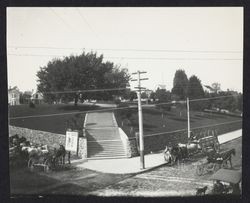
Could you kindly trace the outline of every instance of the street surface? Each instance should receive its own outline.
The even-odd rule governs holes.
[[[208,181],[210,174],[207,174],[203,176],[197,176],[195,173],[197,162],[191,160],[180,166],[169,166],[165,165],[150,171],[135,175],[111,174],[104,173],[82,168],[77,168],[73,165],[63,170],[47,173],[41,172],[38,168],[35,172],[31,172],[26,169],[21,169],[13,171],[10,171],[10,181],[11,193],[12,195],[25,194],[37,194],[41,195],[52,194],[87,195],[89,194],[101,196],[171,196],[175,195],[180,196],[191,195],[195,195],[195,188],[207,185],[211,190],[211,181]],[[232,156],[233,169],[241,169],[242,165],[241,157],[242,139],[241,137],[221,145],[221,150],[235,148],[236,150],[236,156]]]

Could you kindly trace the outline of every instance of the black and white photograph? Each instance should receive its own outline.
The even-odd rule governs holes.
[[[9,184],[11,197],[34,196],[44,197],[54,195],[109,197],[192,197],[203,196],[240,197],[242,193],[242,143],[243,101],[243,49],[244,11],[243,7],[6,7],[6,27],[8,108]]]

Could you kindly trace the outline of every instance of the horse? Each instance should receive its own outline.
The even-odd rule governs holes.
[[[171,162],[172,164],[178,162],[179,165],[179,161],[184,160],[182,159],[186,157],[185,149],[181,147],[178,146],[178,145],[174,145],[176,146],[170,147],[169,153],[170,151],[171,158]]]
[[[186,144],[178,143],[178,147],[180,147],[183,154],[183,156],[182,154],[183,158],[189,158],[190,155],[195,153],[200,149],[199,144],[195,143],[190,143]]]
[[[65,160],[66,152],[65,147],[62,145],[60,145],[59,149],[54,148],[54,150],[52,158],[52,163],[55,168],[56,162],[57,159],[59,161],[57,162],[64,165],[65,164]],[[69,159],[68,161],[70,162]]]
[[[166,147],[163,154],[164,154],[164,159],[167,163],[171,163],[172,161],[172,157],[170,151],[171,148],[166,146]]]
[[[220,153],[221,158],[222,156],[223,161],[225,161],[226,165],[228,161],[229,161],[231,169],[232,167],[233,169],[232,165],[232,161],[231,158],[232,160],[232,155],[235,156],[236,155],[236,151],[235,148],[231,148],[233,149],[230,149],[224,152]]]

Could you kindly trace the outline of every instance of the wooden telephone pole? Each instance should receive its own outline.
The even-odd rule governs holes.
[[[138,87],[134,87],[138,89],[137,93],[138,97],[138,108],[139,126],[139,138],[140,156],[140,163],[141,169],[143,169],[145,168],[144,153],[144,147],[143,130],[143,119],[141,103],[141,90],[147,88],[141,87],[141,80],[148,80],[148,78],[141,78],[140,76],[141,74],[145,74],[147,72],[142,72],[138,71],[134,73],[132,73],[132,75],[136,75],[137,73],[137,79],[133,79],[130,81],[137,81],[138,83]]]
[[[187,96],[187,103],[186,101],[187,105],[187,114],[188,128],[188,140],[190,140],[190,118],[189,105],[189,99]]]

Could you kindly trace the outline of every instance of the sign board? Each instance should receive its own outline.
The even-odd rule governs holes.
[[[69,151],[77,152],[78,140],[78,132],[76,131],[67,131],[66,134],[66,140],[65,149]]]

